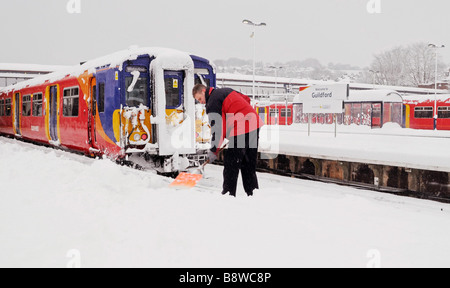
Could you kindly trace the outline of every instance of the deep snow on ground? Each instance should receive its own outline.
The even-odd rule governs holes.
[[[0,267],[65,267],[74,260],[73,250],[80,254],[76,259],[82,267],[364,267],[372,265],[384,267],[450,267],[450,205],[333,185],[263,174],[259,174],[261,189],[251,198],[247,197],[240,186],[237,198],[220,195],[221,167],[211,165],[207,167],[205,178],[199,187],[189,190],[176,190],[168,187],[171,179],[117,165],[109,160],[96,160],[65,152],[0,137]]]

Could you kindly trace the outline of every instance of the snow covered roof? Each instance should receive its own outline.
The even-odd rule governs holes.
[[[403,98],[407,103],[420,103],[433,101],[435,100],[435,96],[434,94],[432,95],[404,95]],[[436,100],[444,102],[450,103],[450,94],[437,94],[436,96]]]
[[[56,71],[67,68],[70,66],[56,65],[45,65],[33,64],[11,63],[0,63],[0,71],[13,73],[16,72],[30,72],[30,74],[38,74],[39,72],[44,73],[48,73]]]
[[[348,99],[344,102],[382,102],[399,103],[403,102],[402,96],[397,92],[393,90],[350,90]],[[294,97],[293,103],[303,103],[303,94],[299,94]]]
[[[397,103],[402,103],[403,101],[402,96],[397,92],[393,90],[362,90],[358,91],[354,90],[351,90],[348,98],[347,102],[372,102],[377,101]]]
[[[1,90],[0,91],[8,92],[25,88],[29,86],[41,85],[47,81],[52,82],[60,80],[69,76],[77,77],[87,71],[90,73],[94,72],[94,68],[107,66],[112,67],[119,66],[120,71],[122,68],[123,62],[127,60],[136,60],[141,55],[145,55],[154,56],[155,58],[162,57],[166,59],[166,64],[170,66],[174,66],[170,64],[179,63],[181,59],[186,60],[191,59],[188,53],[182,52],[174,49],[155,47],[147,47],[137,48],[133,47],[126,50],[119,51],[115,53],[92,60],[88,61],[81,65],[71,66],[68,67],[49,74],[44,75],[6,87]]]
[[[433,94],[433,96],[436,91],[439,94],[447,93],[447,91],[438,89],[438,90],[426,88],[411,87],[397,86],[381,85],[377,85],[361,83],[348,83],[348,81],[344,81],[338,82],[329,80],[329,81],[316,80],[280,77],[266,76],[261,76],[255,75],[255,81],[259,83],[277,83],[281,85],[287,84],[296,86],[317,85],[325,85],[330,84],[345,83],[349,84],[351,90],[372,90],[376,89],[383,90],[394,90],[403,93],[426,94]],[[247,75],[227,73],[218,73],[217,78],[218,82],[222,81],[223,82],[247,82],[251,83],[253,80],[253,75]]]

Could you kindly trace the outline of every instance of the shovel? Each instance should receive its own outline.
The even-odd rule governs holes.
[[[209,159],[199,167],[190,169],[188,172],[184,172],[180,173],[176,179],[169,185],[169,187],[184,188],[191,188],[195,187],[198,182],[199,181],[203,178],[204,168],[206,165],[210,163]],[[228,145],[229,142],[226,138],[218,152],[219,154],[220,150],[225,149]]]
[[[203,178],[204,168],[210,162],[209,159],[199,167],[190,169],[188,172],[184,172],[180,173],[176,179],[171,183],[169,187],[188,188],[192,188],[196,186],[197,182],[201,180]]]

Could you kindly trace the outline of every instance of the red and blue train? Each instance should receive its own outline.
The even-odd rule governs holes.
[[[206,59],[179,51],[162,48],[133,48],[96,59],[63,71],[59,71],[0,89],[0,134],[16,137],[37,143],[47,144],[93,156],[106,155],[112,158],[138,162],[142,167],[149,167],[163,173],[170,173],[183,170],[190,166],[198,165],[203,151],[199,151],[196,136],[196,107],[191,92],[195,82],[202,83],[215,87],[216,83],[215,67]]]

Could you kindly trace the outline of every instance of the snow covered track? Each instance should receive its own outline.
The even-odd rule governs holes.
[[[221,167],[211,165],[206,168],[206,182],[191,190],[177,190],[168,188],[171,179],[117,165],[109,160],[98,160],[0,137],[0,233],[0,267],[65,267],[77,263],[82,267],[364,267],[369,266],[396,267],[448,267],[450,263],[450,233],[447,228],[450,224],[450,205],[295,179],[266,174],[259,174],[262,189],[250,198],[240,189],[237,198],[219,195]],[[210,183],[215,183],[213,189],[206,189]]]

